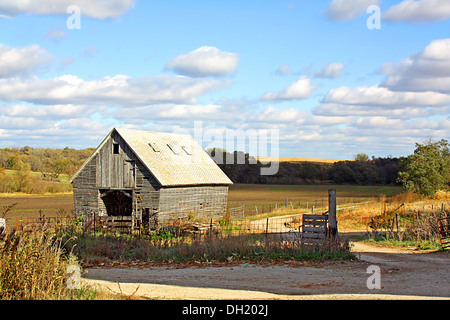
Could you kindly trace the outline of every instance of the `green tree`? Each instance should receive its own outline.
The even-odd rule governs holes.
[[[355,157],[354,155],[354,160],[357,161],[367,161],[369,160],[369,156],[367,154],[363,153],[358,153]]]
[[[56,179],[58,178],[60,174],[67,172],[67,169],[70,164],[70,160],[66,159],[57,159],[52,163],[51,167],[52,173],[53,171],[52,177]]]
[[[30,168],[30,164],[26,163],[19,159],[15,164],[12,169],[14,170],[13,177],[14,179],[15,191],[20,192],[26,192],[31,184],[33,180],[32,172]]]
[[[398,182],[402,183],[405,190],[425,195],[434,195],[439,190],[445,190],[449,188],[450,184],[450,152],[448,140],[442,139],[439,141],[434,141],[430,139],[427,143],[423,144],[416,143],[416,148],[413,154],[405,158],[401,159],[401,168],[398,177]]]

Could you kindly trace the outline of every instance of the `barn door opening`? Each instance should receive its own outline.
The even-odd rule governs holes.
[[[132,196],[131,191],[123,190],[101,190],[100,196],[105,206],[106,210],[108,216],[131,216],[133,207],[132,202]]]

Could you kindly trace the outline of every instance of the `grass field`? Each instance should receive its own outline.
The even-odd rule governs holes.
[[[280,157],[257,157],[258,160],[262,162],[272,162],[270,161],[277,162],[310,162],[325,163],[329,163],[333,164],[333,163],[341,161],[345,161],[346,160],[336,159],[330,159],[310,158],[300,158]]]
[[[319,210],[327,208],[328,202],[328,189],[333,188],[337,190],[337,198],[338,206],[353,203],[359,203],[367,201],[384,194],[388,197],[401,193],[401,187],[383,186],[361,186],[339,185],[262,185],[236,184],[231,186],[229,191],[228,208],[244,206],[246,215],[261,214],[288,206],[289,209],[297,210],[301,208],[310,210],[312,206]],[[67,194],[32,195],[24,194],[0,194],[0,218],[4,207],[17,203],[5,218],[12,223],[19,219],[29,220],[39,218],[40,216],[53,217],[70,214],[73,209],[73,194]]]
[[[245,209],[248,214],[256,214],[257,209],[259,213],[265,213],[283,207],[309,209],[313,206],[318,209],[323,209],[328,207],[328,189],[336,189],[338,206],[341,205],[365,202],[382,195],[389,197],[401,193],[401,187],[387,186],[366,186],[344,185],[267,185],[245,184],[237,184],[230,187],[228,204],[228,208],[232,208],[244,205]]]

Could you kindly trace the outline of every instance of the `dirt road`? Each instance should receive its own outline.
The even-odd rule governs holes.
[[[85,279],[88,283],[106,286],[113,292],[121,292],[153,299],[319,299],[409,299],[450,298],[450,252],[416,253],[411,250],[383,248],[355,242],[352,249],[359,256],[359,261],[339,261],[319,263],[297,262],[288,262],[281,265],[245,264],[217,266],[202,265],[198,267],[180,268],[167,267],[97,268],[88,269]],[[371,264],[380,268],[380,289],[368,289],[367,284],[368,278],[374,275],[366,272]]]

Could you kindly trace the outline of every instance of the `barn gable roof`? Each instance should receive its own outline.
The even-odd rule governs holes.
[[[232,182],[194,139],[189,135],[178,134],[126,129],[124,128],[114,128],[98,147],[70,179],[69,182],[72,182],[83,168],[98,152],[111,134],[115,131],[122,137],[136,156],[148,169],[162,186],[207,185],[232,184]]]

